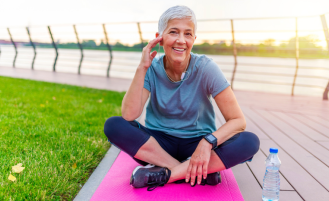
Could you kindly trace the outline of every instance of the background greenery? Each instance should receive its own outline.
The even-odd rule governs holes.
[[[268,39],[258,44],[242,44],[236,41],[237,54],[241,56],[251,56],[270,57],[296,58],[296,38],[294,37],[284,41],[276,41],[273,39]],[[318,39],[311,35],[306,36],[298,38],[299,46],[299,57],[302,58],[312,59],[319,58],[329,58],[329,54],[327,49],[323,49],[323,47],[317,45]],[[233,47],[232,43],[228,44],[224,41],[216,43],[210,43],[204,40],[202,44],[195,44],[193,47],[193,52],[202,54],[225,55],[233,55]],[[145,46],[149,41],[144,41],[143,45],[139,43],[130,46],[128,45],[124,45],[118,41],[113,45],[111,45],[112,50],[119,51],[141,51],[143,46]],[[83,49],[89,49],[104,50],[108,51],[108,46],[102,41],[98,46],[94,40],[83,40],[81,44],[82,44]],[[57,48],[72,49],[78,49],[77,43],[57,43]],[[38,43],[37,46],[44,48],[53,48],[52,44],[42,43]],[[25,46],[31,46],[30,42],[25,44]],[[152,49],[158,51],[158,46]],[[164,52],[163,51],[162,47],[160,52]]]
[[[125,93],[123,93],[57,84],[10,78],[0,77],[0,178],[0,200],[72,200],[104,156],[110,146],[103,132],[104,121],[111,116],[121,115],[121,101]],[[22,163],[25,168],[21,174],[12,173],[17,179],[16,183],[7,179],[12,169],[10,168],[18,163]]]

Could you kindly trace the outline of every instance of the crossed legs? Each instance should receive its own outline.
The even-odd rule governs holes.
[[[125,152],[136,159],[162,167],[168,167],[171,171],[171,176],[168,182],[172,182],[185,178],[190,161],[180,162],[192,155],[198,143],[203,137],[199,137],[188,139],[181,139],[170,136],[160,131],[151,130],[141,125],[134,121],[129,122],[120,117],[111,117],[106,122],[104,126],[104,132],[111,143],[115,145]],[[237,134],[222,144],[216,149],[211,151],[210,160],[208,166],[208,174],[211,173],[220,171],[234,166],[238,164],[252,159],[253,155],[256,154],[259,149],[260,140],[255,134],[248,132],[243,132],[238,134]],[[192,180],[197,175],[191,175]],[[177,154],[185,153],[182,155],[177,156]]]
[[[168,167],[171,171],[171,176],[168,182],[169,183],[173,182],[178,180],[185,179],[186,174],[189,163],[189,160],[182,163],[177,160],[167,153],[153,137],[151,136],[147,142],[139,149],[134,157],[143,161],[162,167]],[[211,156],[208,167],[208,173],[217,172],[226,169],[223,163],[216,153],[212,150]],[[195,178],[195,175],[190,176]]]

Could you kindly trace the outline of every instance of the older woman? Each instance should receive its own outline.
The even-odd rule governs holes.
[[[259,139],[254,133],[244,132],[246,125],[245,119],[229,84],[215,62],[203,55],[198,55],[191,52],[196,36],[196,19],[193,11],[185,6],[176,6],[170,8],[160,16],[156,37],[143,50],[142,57],[130,87],[122,100],[122,117],[111,117],[106,121],[104,129],[105,134],[112,143],[131,156],[142,165],[153,164],[144,167],[140,166],[133,171],[130,181],[131,185],[138,188],[149,186],[148,190],[152,190],[156,187],[168,183],[184,180],[193,186],[197,183],[213,185],[220,183],[220,171],[250,160],[259,149]],[[210,96],[212,96],[227,122],[216,130],[215,123],[215,115]],[[146,128],[134,120],[141,115],[144,106],[148,98],[150,99],[146,109]],[[156,58],[157,51],[151,52],[158,42],[162,46],[166,55]]]

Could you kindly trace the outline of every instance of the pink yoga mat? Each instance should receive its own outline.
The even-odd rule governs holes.
[[[210,185],[203,186],[197,185],[193,187],[186,183],[180,184],[165,184],[167,185],[158,187],[152,191],[147,191],[147,188],[143,188],[135,189],[129,185],[130,177],[135,167],[139,165],[130,156],[123,152],[121,152],[116,160],[103,180],[91,199],[91,201],[105,201],[109,200],[114,201],[123,200],[127,201],[144,200],[142,201],[151,200],[162,201],[166,200],[169,201],[180,200],[178,201],[187,200],[208,201],[212,200],[229,201],[242,201],[244,200],[241,194],[237,183],[231,169],[221,171],[222,183],[216,186],[208,186]]]

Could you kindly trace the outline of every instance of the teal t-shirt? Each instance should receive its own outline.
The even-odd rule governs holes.
[[[159,58],[155,57],[146,74],[144,84],[144,88],[150,91],[150,100],[147,106],[145,123],[147,128],[164,132],[164,133],[181,138],[188,138],[201,136],[216,131],[215,120],[215,113],[212,105],[210,95],[214,97],[230,85],[216,63],[211,59],[204,55],[200,55],[191,53],[191,60],[183,81],[175,83],[171,81],[167,76],[164,67],[163,60],[164,54]]]

